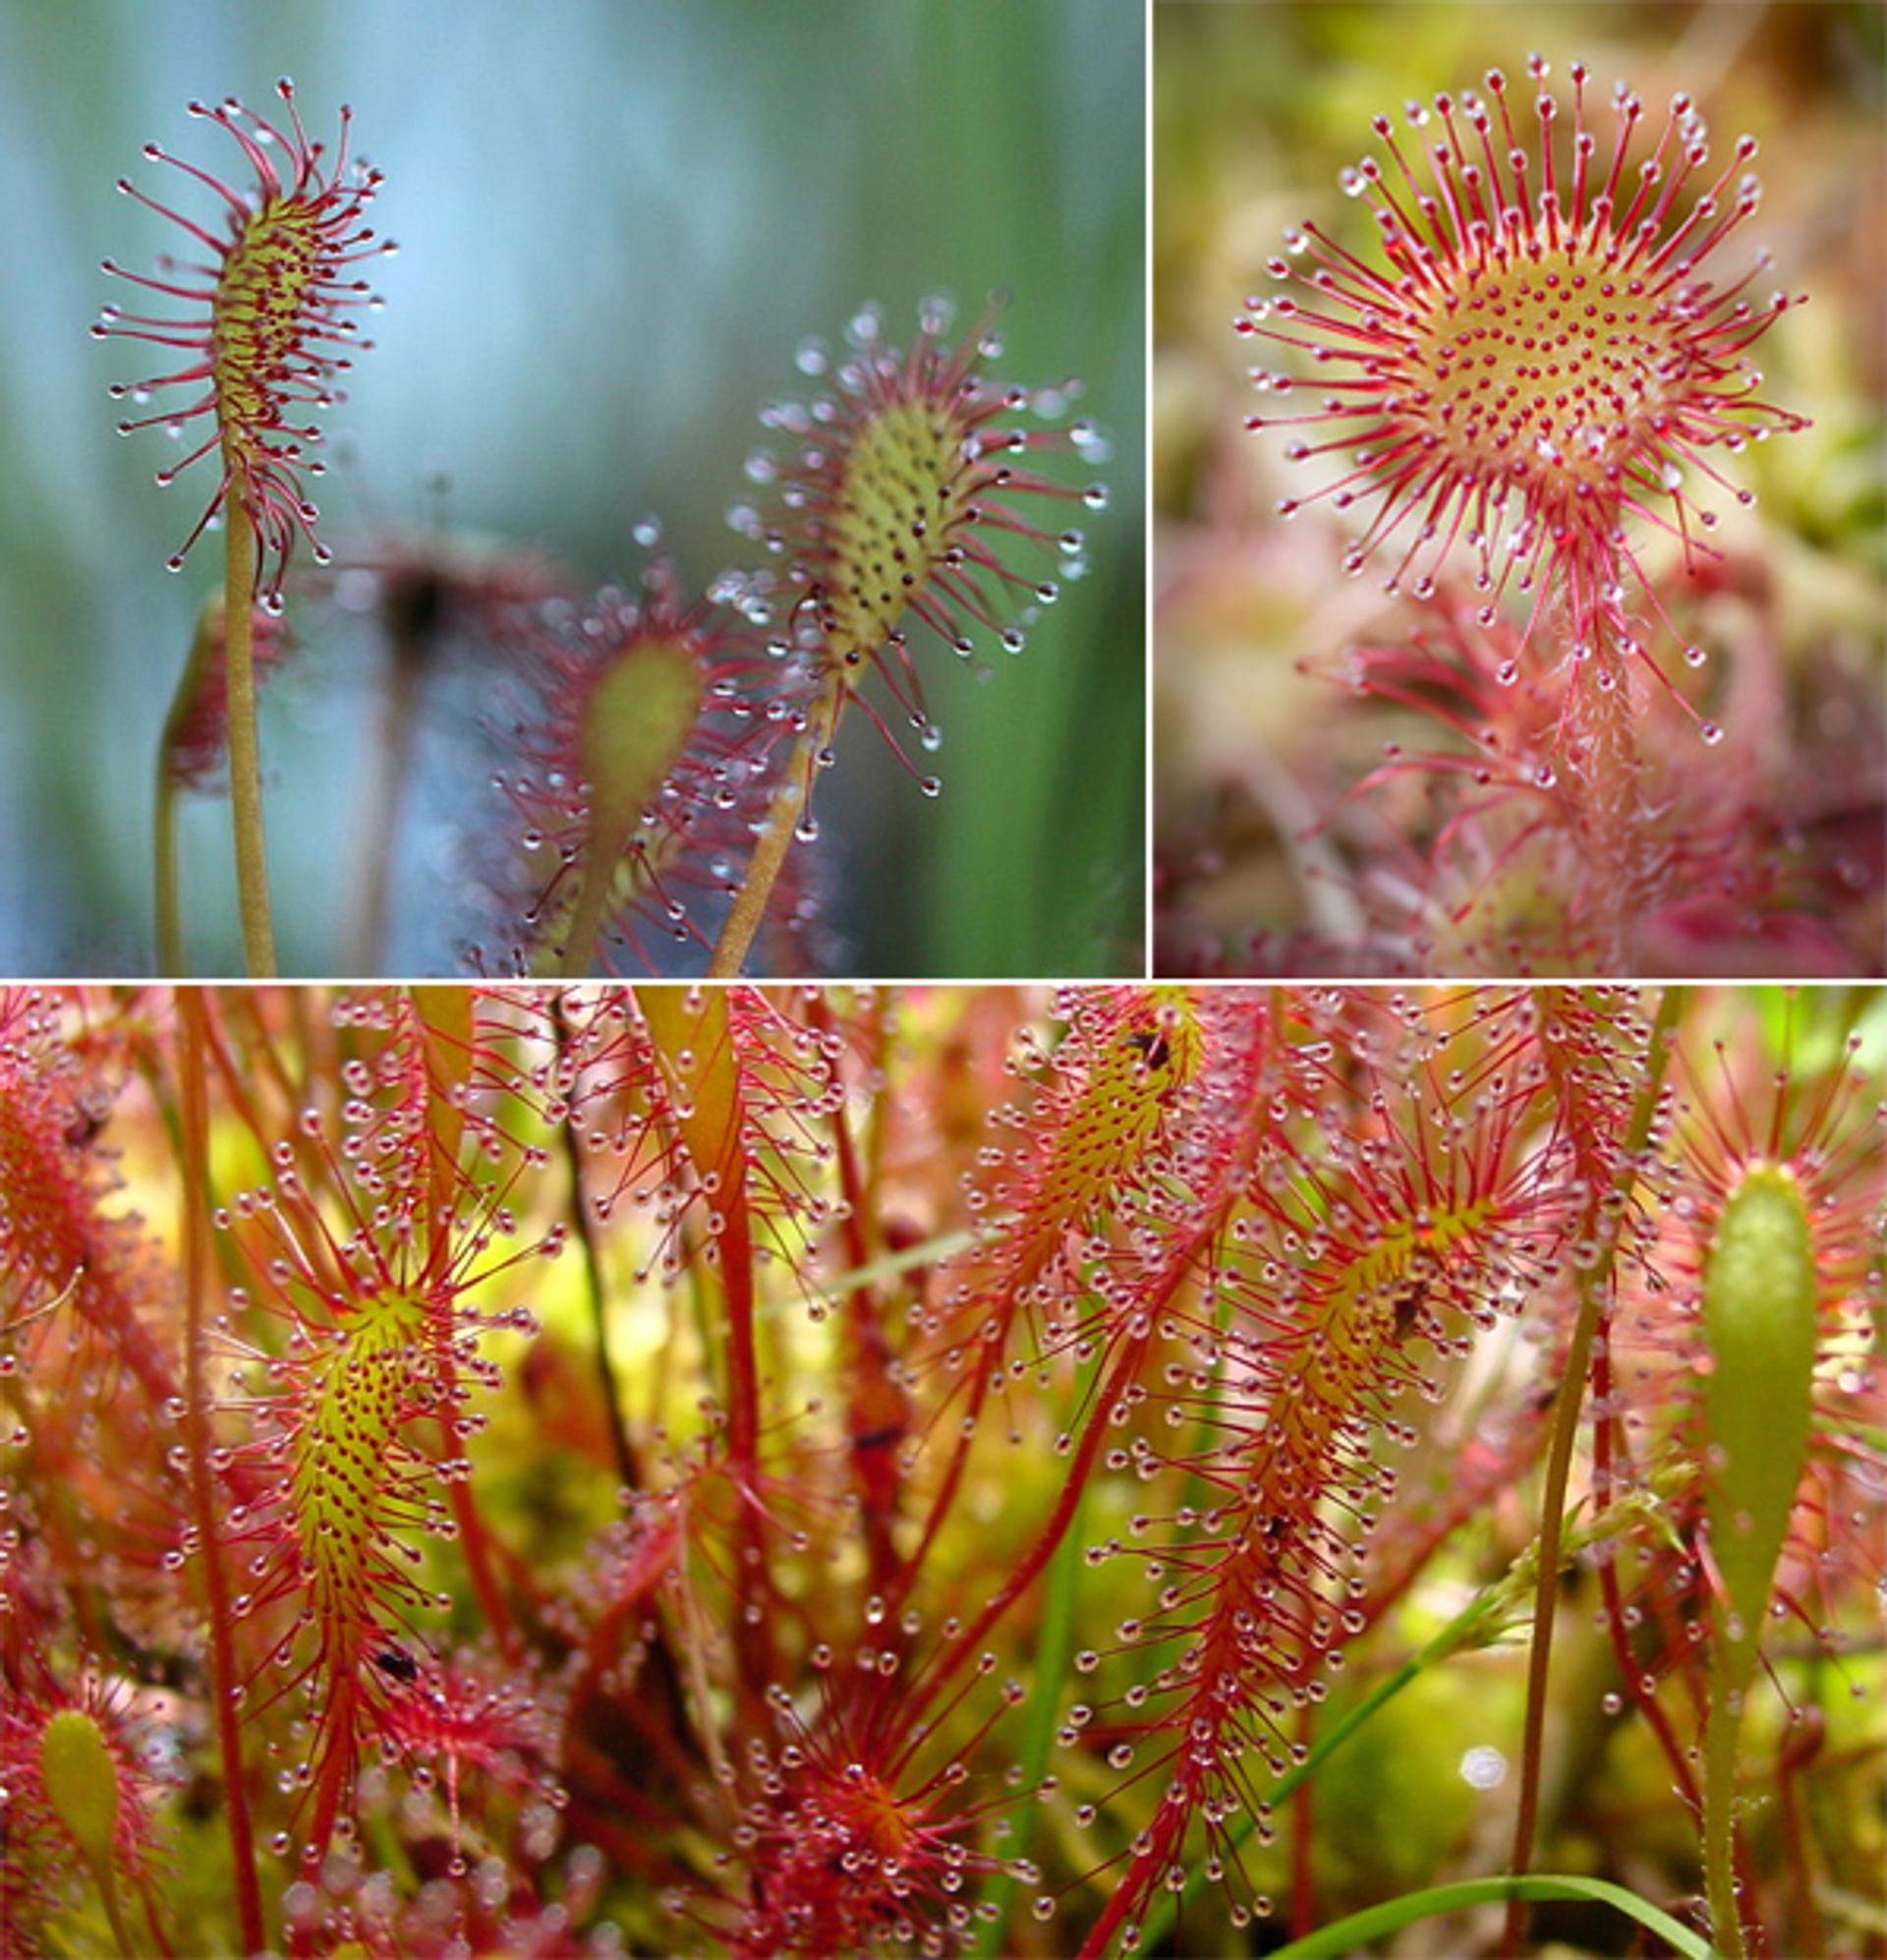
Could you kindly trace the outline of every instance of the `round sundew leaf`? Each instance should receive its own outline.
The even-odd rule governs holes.
[[[1806,1203],[1794,1178],[1781,1166],[1763,1165],[1750,1170],[1728,1199],[1709,1249],[1704,1281],[1703,1321],[1710,1367],[1705,1383],[1704,1405],[1711,1470],[1707,1502],[1713,1555],[1725,1588],[1732,1666],[1744,1676],[1754,1667],[1756,1643],[1806,1455],[1816,1339],[1816,1273]]]
[[[70,1708],[55,1713],[47,1723],[40,1739],[40,1774],[52,1810],[90,1865],[110,1865],[120,1801],[117,1767],[95,1718],[83,1710]]]
[[[1285,459],[1318,467],[1355,445],[1352,465],[1278,507],[1285,516],[1324,499],[1336,510],[1375,502],[1344,561],[1354,575],[1400,531],[1406,540],[1385,588],[1431,599],[1463,555],[1481,591],[1557,589],[1570,604],[1570,638],[1590,644],[1618,624],[1624,592],[1648,578],[1630,531],[1646,522],[1678,536],[1686,567],[1694,571],[1717,514],[1696,499],[1713,484],[1749,502],[1702,453],[1806,428],[1807,419],[1755,397],[1762,380],[1747,348],[1802,297],[1777,293],[1760,308],[1715,258],[1756,206],[1751,184],[1725,209],[1734,163],[1712,184],[1677,100],[1635,199],[1627,167],[1642,104],[1623,90],[1611,169],[1600,164],[1581,72],[1575,72],[1572,115],[1578,165],[1572,182],[1554,182],[1553,96],[1542,91],[1543,136],[1510,148],[1505,176],[1489,144],[1488,110],[1469,96],[1433,98],[1445,141],[1422,140],[1435,191],[1424,191],[1386,116],[1374,124],[1394,165],[1366,159],[1340,180],[1375,215],[1379,254],[1354,254],[1311,222],[1287,234],[1288,257],[1268,260],[1267,271],[1299,289],[1253,300],[1237,330],[1336,370],[1316,382],[1323,406],[1249,416],[1247,429],[1289,429]],[[1277,396],[1307,384],[1285,371],[1251,370],[1254,385]],[[1399,199],[1398,180],[1420,201],[1419,223]]]

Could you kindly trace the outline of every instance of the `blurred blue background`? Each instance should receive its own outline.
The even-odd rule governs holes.
[[[332,144],[340,102],[354,105],[357,150],[387,174],[372,219],[402,250],[372,271],[385,302],[341,406],[327,414],[322,534],[343,560],[381,528],[432,523],[552,551],[591,583],[638,573],[632,526],[655,512],[692,586],[757,556],[727,526],[766,398],[804,394],[793,351],[809,335],[835,341],[861,301],[880,300],[902,346],[925,293],[950,291],[966,327],[994,289],[1009,289],[1000,376],[1035,385],[1077,374],[1113,457],[1097,470],[1070,453],[1056,474],[1110,483],[1111,510],[1080,513],[1092,566],[1012,659],[991,645],[969,666],[921,645],[945,792],[931,802],[856,715],[819,805],[840,968],[865,974],[1072,975],[1140,970],[1144,860],[1144,16],[1140,0],[341,0],[293,5],[245,0],[0,0],[0,256],[8,268],[0,412],[0,972],[127,976],[151,970],[149,806],[155,743],[200,604],[221,577],[218,540],[206,539],[176,577],[162,568],[214,488],[208,461],[162,492],[150,481],[170,453],[159,431],[120,439],[107,384],[164,371],[154,350],[86,332],[107,300],[139,311],[132,290],[98,272],[105,255],[138,271],[187,241],[112,186],[118,177],[208,223],[211,194],[141,153],[147,139],[240,186],[236,145],[184,104],[232,94],[272,119],[274,79],[292,75],[309,134]],[[350,877],[348,826],[375,715],[378,654],[366,631],[294,601],[306,649],[264,699],[263,751],[283,971],[332,972]],[[454,971],[454,859],[442,829],[421,825],[396,861],[390,969]],[[195,971],[237,970],[225,804],[197,797],[186,806],[184,891]]]

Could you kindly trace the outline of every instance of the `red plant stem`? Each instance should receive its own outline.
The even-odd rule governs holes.
[[[639,990],[638,1004],[672,1088],[671,1108],[685,1147],[720,1223],[715,1239],[729,1318],[728,1454],[738,1475],[750,1479],[758,1461],[760,1384],[756,1343],[752,1220],[746,1191],[746,1163],[742,1144],[739,1070],[724,991],[652,986]]]
[[[720,1226],[714,1237],[727,1325],[727,1463],[739,1503],[731,1557],[736,1603],[734,1635],[743,1689],[757,1698],[772,1679],[772,1645],[767,1604],[760,1464],[761,1394],[753,1227],[743,1136],[739,1060],[733,1044],[726,990],[652,986],[639,990],[638,1005],[672,1089],[671,1108],[682,1140]]]
[[[725,1182],[717,1198],[727,1223],[718,1244],[729,1335],[729,1465],[740,1502],[734,1529],[733,1561],[737,1615],[736,1644],[743,1659],[743,1682],[753,1693],[761,1693],[772,1678],[771,1625],[763,1594],[767,1591],[759,1447],[761,1383],[758,1362],[755,1271],[751,1214],[741,1177],[729,1189]]]
[[[846,1400],[851,1480],[860,1504],[872,1591],[883,1598],[896,1583],[900,1570],[892,1529],[902,1488],[895,1462],[909,1429],[910,1402],[896,1379],[883,1307],[875,1286],[849,1287],[843,1299],[843,1326],[847,1349]],[[879,1248],[867,1239],[866,1223],[876,1215],[843,1104],[832,1117],[836,1161],[846,1207],[843,1226],[849,1269],[856,1271],[866,1266]],[[812,1009],[812,1023],[826,1030],[834,1024],[829,1004],[822,996]]]
[[[967,1409],[957,1422],[950,1459],[937,1485],[922,1531],[887,1595],[890,1604],[887,1618],[896,1619],[898,1608],[918,1581],[930,1549],[946,1521],[967,1469],[975,1438],[976,1423],[989,1395],[995,1373],[994,1367],[981,1362],[990,1358],[987,1349],[972,1372]]]
[[[948,1464],[938,1482],[923,1528],[915,1544],[885,1595],[888,1603],[887,1619],[894,1621],[905,1599],[917,1582],[930,1549],[953,1504],[967,1467],[973,1443],[975,1423],[989,1393],[990,1369],[980,1365],[973,1371],[968,1410],[959,1421]]]
[[[259,1142],[269,1137],[271,1130],[254,1094],[254,1076],[272,1079],[292,1110],[302,1099],[295,1084],[286,1077],[257,1009],[264,1000],[280,998],[277,990],[237,989],[218,990],[219,1018],[240,1012],[253,1022],[256,1038],[241,1061],[229,1053],[222,1028],[215,1021],[206,1025],[205,1036],[222,1096],[231,1110]],[[314,1175],[317,1162],[308,1145],[308,1154],[298,1147],[298,1164],[305,1174]]]
[[[489,1631],[495,1636],[502,1657],[508,1666],[520,1666],[525,1658],[525,1645],[494,1570],[491,1543],[467,1482],[459,1477],[450,1483],[451,1502],[468,1572]],[[446,1429],[447,1445],[456,1451],[461,1447]]]
[[[1086,1481],[1107,1435],[1106,1411],[1113,1406],[1116,1394],[1128,1387],[1142,1369],[1152,1331],[1125,1341],[1095,1400],[1091,1416],[1074,1443],[1066,1475],[1055,1507],[1032,1547],[1014,1566],[980,1613],[941,1649],[921,1685],[915,1686],[908,1701],[909,1720],[914,1725],[951,1676],[970,1660],[989,1632],[1044,1571],[1080,1509]]]
[[[447,1222],[452,1217],[462,1180],[459,1162],[466,1122],[459,1096],[469,1085],[470,1064],[475,1033],[472,996],[466,987],[434,986],[414,987],[410,997],[423,1047],[427,1097],[429,1201],[434,1236],[429,1249],[429,1280],[450,1265],[451,1237]]]
[[[211,1443],[202,1352],[202,1303],[211,1264],[206,1235],[208,1139],[205,1008],[200,992],[183,988],[177,1004],[186,1033],[181,1055],[181,1105],[184,1172],[186,1397],[191,1494],[207,1593],[211,1679],[239,1922],[246,1955],[262,1954],[269,1946],[259,1889],[235,1691],[238,1684],[232,1618],[221,1549],[217,1500],[209,1464]]]
[[[867,1239],[866,1223],[874,1217],[844,1104],[833,1113],[832,1127],[837,1166],[847,1208],[843,1224],[848,1261],[853,1268],[865,1266],[876,1248]],[[823,1032],[831,1032],[835,1024],[829,1002],[823,994],[808,1004],[809,1024]]]
[[[451,1221],[463,1176],[459,1163],[465,1127],[464,1111],[458,1093],[467,1086],[475,1039],[473,997],[464,987],[417,986],[410,995],[425,1050],[428,1111],[428,1158],[433,1238],[428,1251],[428,1284],[437,1284],[450,1267],[454,1251]],[[449,1493],[471,1581],[504,1660],[514,1667],[522,1662],[525,1649],[493,1569],[490,1544],[467,1480],[454,1478]],[[450,1418],[440,1415],[441,1447],[456,1456],[461,1447]]]
[[[1175,1847],[1175,1837],[1186,1828],[1188,1812],[1182,1807],[1164,1803],[1135,1852],[1128,1872],[1117,1882],[1107,1906],[1090,1929],[1077,1953],[1076,1960],[1099,1960],[1111,1951],[1116,1933],[1128,1917],[1144,1909],[1146,1894],[1139,1876],[1156,1863],[1169,1862]]]
[[[719,1245],[729,1331],[729,1458],[742,1489],[758,1487],[760,1378],[756,1335],[756,1302],[751,1215],[742,1194],[725,1194],[725,1226]]]
[[[1538,1820],[1552,1639],[1559,1582],[1560,1548],[1572,1455],[1594,1344],[1609,1304],[1618,1239],[1617,1214],[1609,1207],[1610,1181],[1592,1180],[1580,1223],[1580,1235],[1597,1244],[1598,1257],[1578,1278],[1579,1309],[1556,1400],[1541,1511],[1537,1573],[1515,1838],[1509,1875],[1520,1877],[1528,1873]],[[1662,998],[1649,1044],[1645,1078],[1636,1097],[1620,1157],[1621,1177],[1630,1181],[1648,1138],[1685,992],[1673,987]],[[1529,1912],[1528,1903],[1516,1894],[1508,1904],[1502,1950],[1516,1954],[1524,1948]]]
[[[159,1899],[150,1875],[147,1872],[139,1886],[140,1903],[143,1909],[144,1929],[148,1935],[151,1950],[162,1960],[176,1960],[176,1948],[161,1924],[158,1913]],[[110,1910],[110,1897],[107,1893],[106,1900],[108,1915]]]

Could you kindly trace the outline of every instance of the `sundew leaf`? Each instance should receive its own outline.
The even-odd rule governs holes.
[[[1792,1175],[1780,1166],[1759,1165],[1744,1178],[1724,1208],[1710,1251],[1703,1294],[1704,1335],[1710,1358],[1704,1401],[1711,1466],[1708,1502],[1712,1551],[1725,1587],[1729,1641],[1728,1663],[1742,1680],[1753,1670],[1756,1643],[1806,1456],[1816,1341],[1816,1282],[1814,1253],[1803,1193]]]

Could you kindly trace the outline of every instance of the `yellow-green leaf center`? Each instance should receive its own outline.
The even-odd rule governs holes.
[[[662,638],[633,642],[614,659],[584,706],[577,730],[577,757],[590,789],[590,840],[594,854],[612,858],[635,824],[652,803],[686,745],[700,712],[703,680],[697,656],[684,640]]]
[[[84,1710],[69,1708],[56,1712],[45,1725],[40,1742],[40,1776],[45,1793],[54,1813],[89,1864],[96,1868],[110,1863],[120,1800],[117,1769],[96,1720]]]
[[[856,432],[830,519],[834,573],[828,612],[836,653],[867,653],[882,645],[909,605],[944,562],[951,535],[968,505],[970,474],[963,451],[964,431],[944,405],[920,399],[895,401],[876,410]]]
[[[272,394],[284,378],[306,327],[305,307],[323,255],[318,213],[312,204],[272,199],[250,216],[226,258],[212,300],[212,351],[217,403],[226,440],[280,420]]]

